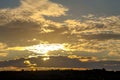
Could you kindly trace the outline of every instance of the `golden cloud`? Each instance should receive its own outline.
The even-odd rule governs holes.
[[[32,68],[38,65],[36,64],[32,64],[29,60],[25,60],[24,63],[25,64],[30,67]]]
[[[69,55],[68,58],[74,59],[78,59],[82,62],[94,61],[98,61],[99,60],[95,57],[86,57],[74,55]]]
[[[20,0],[21,4],[21,5],[15,8],[11,9],[0,9],[0,16],[1,20],[0,21],[0,25],[3,25],[9,23],[9,22],[19,20],[24,22],[25,21],[32,21],[38,24],[44,23],[49,24],[53,24],[51,23],[55,24],[56,23],[50,20],[47,20],[43,17],[45,16],[60,17],[58,16],[66,15],[66,13],[64,12],[68,11],[68,9],[64,7],[60,4],[58,4],[48,0]]]
[[[4,49],[8,46],[6,44],[2,43],[0,43],[0,50],[3,49]]]
[[[108,55],[111,56],[119,56],[120,58],[120,56],[119,52],[115,51],[111,51],[111,53],[110,51]]]
[[[8,54],[9,53],[0,53],[0,57],[6,57]]]
[[[9,50],[8,51],[10,50],[15,51],[22,51],[27,50],[25,48],[27,47],[9,47],[5,50]]]

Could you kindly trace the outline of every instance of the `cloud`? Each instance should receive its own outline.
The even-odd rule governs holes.
[[[0,53],[0,57],[6,57],[8,54],[9,53]]]
[[[29,10],[30,12],[34,12],[34,16],[36,14],[37,15],[41,15],[50,16],[57,17],[63,15],[65,15],[65,11],[69,10],[68,9],[63,7],[61,4],[54,3],[48,0],[21,0],[21,4],[22,4],[20,7],[21,10],[22,8],[26,10]],[[30,11],[31,10],[33,11]]]
[[[76,41],[71,44],[69,44],[69,49],[75,51],[81,51],[96,53],[100,53],[98,52],[102,53],[103,52],[109,54],[109,52],[114,51],[118,53],[120,53],[120,31],[119,33],[120,27],[119,28],[120,24],[120,16],[105,16],[107,17],[103,16],[98,17],[94,15],[89,14],[91,15],[85,16],[79,20],[71,20],[69,19],[65,21],[66,26],[68,27],[68,31],[67,31],[62,34],[71,34],[70,37],[70,39],[74,39],[73,38],[73,35],[77,35],[75,36],[74,36],[76,39]]]
[[[2,58],[7,56],[8,54],[6,50],[7,46],[7,45],[3,43],[0,43],[0,58]],[[0,60],[1,60],[2,59],[0,59]]]
[[[3,43],[0,43],[0,51],[1,51],[7,47],[7,45]]]
[[[30,67],[38,66],[36,64],[32,64],[29,60],[25,60],[24,63],[25,64]]]
[[[51,36],[57,28],[61,27],[62,24],[58,22],[55,22],[51,20],[46,19],[45,16],[50,17],[48,16],[54,17],[58,17],[66,15],[66,11],[68,11],[69,10],[60,4],[56,3],[55,3],[51,1],[47,0],[20,0],[20,5],[15,8],[0,9],[0,37],[1,35],[0,41],[5,43],[9,45],[8,46],[16,46],[27,44],[25,45],[30,45],[39,43],[41,40],[39,39],[45,38],[42,35],[42,34],[47,33],[52,33],[47,36]],[[31,43],[29,43],[26,41],[34,39],[35,37],[37,40]]]
[[[21,71],[22,69],[23,68],[20,69],[19,67],[11,66],[6,66],[8,67],[4,67],[0,68],[0,71]]]
[[[90,34],[84,35],[84,34],[79,37],[89,40],[95,39],[100,40],[104,40],[115,39],[119,40],[120,38],[120,34],[111,33],[107,32],[109,33],[106,32],[106,35],[105,33],[97,34]]]
[[[45,42],[54,43],[59,43],[70,42],[76,40],[77,40],[75,36],[75,35],[72,36],[74,37],[72,41],[70,38],[72,37],[70,34],[61,34],[65,31],[67,31],[67,28],[65,27],[57,28],[54,26],[52,25],[48,27],[50,28],[43,28],[42,25],[35,24],[34,22],[27,22],[15,21],[0,27],[0,37],[1,35],[0,41],[5,43],[9,46],[13,47],[18,46],[26,46],[33,45],[41,43],[41,41]],[[33,40],[34,39],[36,40]]]
[[[120,58],[120,53],[116,51],[111,51],[111,53],[110,51],[108,55],[111,56],[119,56]]]
[[[94,61],[98,61],[99,60],[95,57],[89,57],[79,56],[73,55],[69,55],[68,58],[73,59],[79,59],[79,61],[84,62]]]
[[[46,62],[42,60],[44,58],[41,56],[37,57],[39,58],[24,59],[23,58],[21,59],[6,61],[0,62],[0,68],[6,67],[7,71],[9,68],[9,66],[12,66],[20,68],[30,68],[32,68],[27,70],[31,70],[31,69],[34,70],[38,69],[39,71],[39,66],[41,71],[41,67],[46,69],[46,67],[49,68],[47,67],[52,67],[53,69],[57,67],[58,68],[81,68],[96,69],[100,69],[104,68],[108,70],[115,70],[117,71],[118,70],[119,72],[120,68],[120,64],[119,64],[120,62],[118,61],[101,61],[93,62],[95,61],[84,62],[80,62],[79,59],[74,58],[74,59],[69,58],[65,56],[55,56],[57,57],[53,56],[50,56],[50,60],[49,60]],[[37,64],[37,67],[33,65],[31,64]],[[28,66],[29,64],[33,66],[32,67]],[[26,70],[28,69],[24,69]]]
[[[0,25],[3,25],[9,23],[13,21],[19,20],[24,22],[25,21],[32,21],[39,24],[42,23],[48,23],[49,25],[49,22],[54,23],[53,21],[47,20],[43,17],[46,16],[58,17],[63,15],[67,15],[66,14],[65,12],[69,10],[68,9],[64,7],[60,4],[55,3],[48,0],[20,0],[21,4],[21,5],[15,8],[11,9],[12,8],[4,9],[0,9]]]
[[[77,21],[79,20],[66,20],[65,23],[70,26],[67,27],[69,28],[72,33],[73,31],[73,34],[79,34],[81,35],[86,34],[90,34],[88,35],[93,34],[118,34],[119,35],[120,34],[119,30],[120,30],[119,26],[120,24],[119,25],[120,20],[120,16],[114,16],[102,17],[104,16],[97,17],[93,15],[94,16],[90,17],[88,15],[87,19],[85,16],[85,18],[81,18],[81,20]]]
[[[2,54],[5,50],[10,54],[15,56],[15,52],[21,51],[19,52],[26,51],[24,50],[26,46],[31,46],[39,44],[46,43],[46,42],[50,44],[57,43],[63,44],[67,44],[66,46],[66,50],[65,52],[61,51],[57,51],[62,55],[66,54],[66,56],[70,56],[70,52],[74,55],[76,55],[76,59],[77,58],[82,55],[78,55],[74,52],[81,52],[93,54],[92,53],[99,55],[97,53],[102,54],[102,52],[108,56],[107,59],[110,55],[117,54],[115,53],[109,53],[111,52],[115,52],[120,53],[120,16],[100,16],[98,17],[94,15],[90,14],[91,15],[81,17],[80,20],[72,19],[67,19],[63,21],[59,22],[54,21],[47,18],[45,17],[56,17],[67,16],[66,11],[68,11],[69,10],[60,4],[56,3],[55,3],[49,0],[20,0],[20,5],[14,8],[0,9],[0,50]],[[81,56],[79,61],[90,61],[94,60],[95,62],[95,58],[84,57],[84,59],[81,59]],[[17,55],[17,58],[23,57],[23,55]],[[100,59],[99,56],[95,56],[96,58]],[[55,55],[55,52],[51,52],[51,54],[54,53]],[[102,55],[101,57],[102,59],[104,55]],[[13,51],[13,54],[10,53]]]
[[[7,49],[3,51],[0,51],[0,61],[4,61],[15,60],[22,58],[28,58],[29,56],[34,54],[34,53],[26,51],[27,50],[23,50],[25,51],[17,49],[7,50]]]
[[[10,51],[8,50],[15,51],[25,51],[25,47],[9,47],[5,50],[7,50]]]

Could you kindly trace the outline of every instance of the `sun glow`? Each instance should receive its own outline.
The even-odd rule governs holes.
[[[26,50],[33,52],[37,54],[45,54],[49,52],[50,51],[63,50],[64,50],[64,45],[62,44],[37,44],[39,45],[34,45],[26,48]]]
[[[47,57],[45,57],[41,60],[46,61],[50,59],[49,56]]]

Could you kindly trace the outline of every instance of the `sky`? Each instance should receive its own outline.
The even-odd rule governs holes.
[[[71,65],[68,67],[72,68],[76,64],[72,64],[73,63],[82,63],[81,65],[85,63],[88,65],[81,68],[90,68],[88,67],[95,62],[102,63],[102,65],[106,65],[109,66],[105,68],[112,67],[113,70],[114,68],[118,70],[120,66],[120,4],[119,6],[120,1],[118,0],[0,0],[0,60],[1,68],[6,67],[20,67],[20,64],[16,61],[21,61],[23,68],[26,64],[27,67],[40,67],[39,63],[34,61],[36,59],[33,59],[34,64],[30,62],[31,58],[35,58],[39,59],[40,58],[42,62],[46,61],[50,62],[52,66],[50,67],[54,67],[53,63],[58,66],[59,66],[60,61],[58,61],[55,57],[54,61],[52,56],[55,56],[60,58],[64,60],[63,57],[67,59],[69,63],[72,59]],[[11,64],[11,60],[16,62],[13,63],[18,65],[15,65]],[[111,64],[107,64],[106,61],[110,62],[111,60]],[[103,68],[102,66],[98,68]],[[91,68],[96,68],[94,67],[90,67]],[[39,56],[43,56],[42,58]],[[1,63],[5,63],[5,65],[3,64]],[[81,66],[77,66],[78,68]],[[23,59],[24,61],[20,60]],[[44,67],[43,65],[40,66]]]

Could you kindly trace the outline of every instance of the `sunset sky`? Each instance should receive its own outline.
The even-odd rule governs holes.
[[[40,60],[43,61],[47,61],[51,60],[50,56],[51,57],[54,58],[55,56],[59,58],[60,59],[52,59],[57,61],[52,61],[51,63],[52,65],[52,62],[58,66],[60,61],[57,60],[59,60],[63,61],[63,57],[67,59],[69,63],[69,61],[73,60],[73,63],[77,60],[77,63],[85,63],[88,65],[91,65],[90,62],[103,62],[102,66],[103,65],[107,65],[109,68],[112,64],[112,68],[120,69],[120,15],[120,0],[0,0],[0,64],[4,62],[5,64],[0,65],[0,66],[5,67],[18,67],[8,62],[12,60],[16,61],[15,64],[19,65],[18,60],[23,59],[25,60],[21,62],[29,67],[34,66],[40,67],[38,62],[33,61],[34,63],[30,62],[31,58],[35,58],[40,59],[38,58],[42,56],[44,57]],[[112,62],[108,65],[103,63],[107,61]],[[71,63],[70,68],[73,67],[72,68],[77,65]],[[65,64],[66,66],[66,63],[62,63]]]

